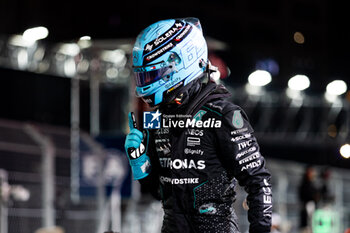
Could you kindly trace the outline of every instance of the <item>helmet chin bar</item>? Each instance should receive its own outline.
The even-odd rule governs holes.
[[[156,106],[154,103],[155,103],[155,96],[153,93],[152,95],[146,96],[142,96],[141,98],[148,106],[152,108]]]
[[[187,93],[191,88],[196,81],[197,83],[198,79],[200,79],[202,83],[208,83],[210,80],[210,73],[218,71],[218,67],[211,65],[209,59],[206,63],[202,58],[199,62],[199,66],[200,68],[204,68],[205,67],[204,71],[199,77],[195,79],[191,82],[193,84],[189,84],[185,86],[179,86],[179,87],[175,89],[173,94],[169,96],[166,96],[167,92],[163,94],[163,99],[165,98],[164,97],[168,99],[167,103],[176,103],[177,105],[181,105],[187,98],[188,97],[188,93]]]
[[[181,105],[188,98],[188,94],[189,90],[193,87],[193,84],[197,82],[208,83],[210,80],[210,74],[218,71],[218,69],[215,65],[214,67],[209,60],[206,63],[202,58],[199,62],[199,67],[205,67],[204,72],[199,77],[195,79],[190,83],[193,83],[185,86],[181,85],[180,85],[173,90],[172,89],[172,93],[166,92],[163,93],[163,100],[161,104],[174,104]]]

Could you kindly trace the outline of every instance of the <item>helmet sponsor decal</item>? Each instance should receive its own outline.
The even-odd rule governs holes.
[[[180,30],[185,24],[185,23],[179,20],[176,20],[174,24],[172,25],[170,29],[165,32],[157,37],[157,38],[146,44],[144,48],[144,53],[152,51],[152,49],[155,49],[161,46],[162,44],[162,42],[164,42],[169,38],[170,38]]]
[[[183,82],[179,82],[179,83],[172,87],[173,88],[168,89],[166,93],[169,93],[181,86],[183,86]]]
[[[144,50],[144,58],[143,63],[144,65],[156,59],[173,48],[185,38],[190,33],[192,29],[191,25],[181,21],[177,20],[176,21],[172,27],[167,31],[158,37],[156,39],[145,45]]]
[[[163,47],[153,52],[152,54],[148,55],[144,58],[144,62],[143,64],[149,63],[150,62],[156,59],[162,55],[166,52],[170,50],[174,47],[175,47],[174,43],[172,42],[171,42],[167,44]]]

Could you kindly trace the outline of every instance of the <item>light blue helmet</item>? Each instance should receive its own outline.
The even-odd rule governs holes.
[[[135,74],[136,84],[136,95],[143,98],[143,100],[151,106],[158,105],[163,102],[168,102],[175,98],[174,93],[178,93],[181,89],[200,76],[205,70],[208,58],[208,51],[206,42],[204,38],[199,20],[196,18],[184,18],[182,19],[171,19],[159,21],[151,25],[142,31],[137,38],[133,50],[133,69]]]

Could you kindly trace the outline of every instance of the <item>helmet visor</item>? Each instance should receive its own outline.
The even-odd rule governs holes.
[[[163,67],[161,68],[143,72],[137,72],[142,69],[134,69],[135,78],[136,84],[136,86],[141,87],[151,84],[169,75],[174,71],[173,66],[166,66],[168,67]]]
[[[162,76],[162,71],[161,71],[163,68],[160,69],[146,72],[135,72],[134,75],[135,73],[136,86],[142,87],[150,84],[159,80]]]

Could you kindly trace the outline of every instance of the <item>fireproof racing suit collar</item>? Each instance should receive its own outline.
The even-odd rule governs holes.
[[[220,84],[218,85],[214,82],[203,83],[199,80],[192,85],[190,89],[185,92],[185,99],[180,106],[175,103],[165,104],[160,106],[159,109],[160,111],[165,113],[172,114],[179,112],[189,115],[195,114],[208,100],[212,100],[218,98],[226,98],[232,96],[224,86]]]

